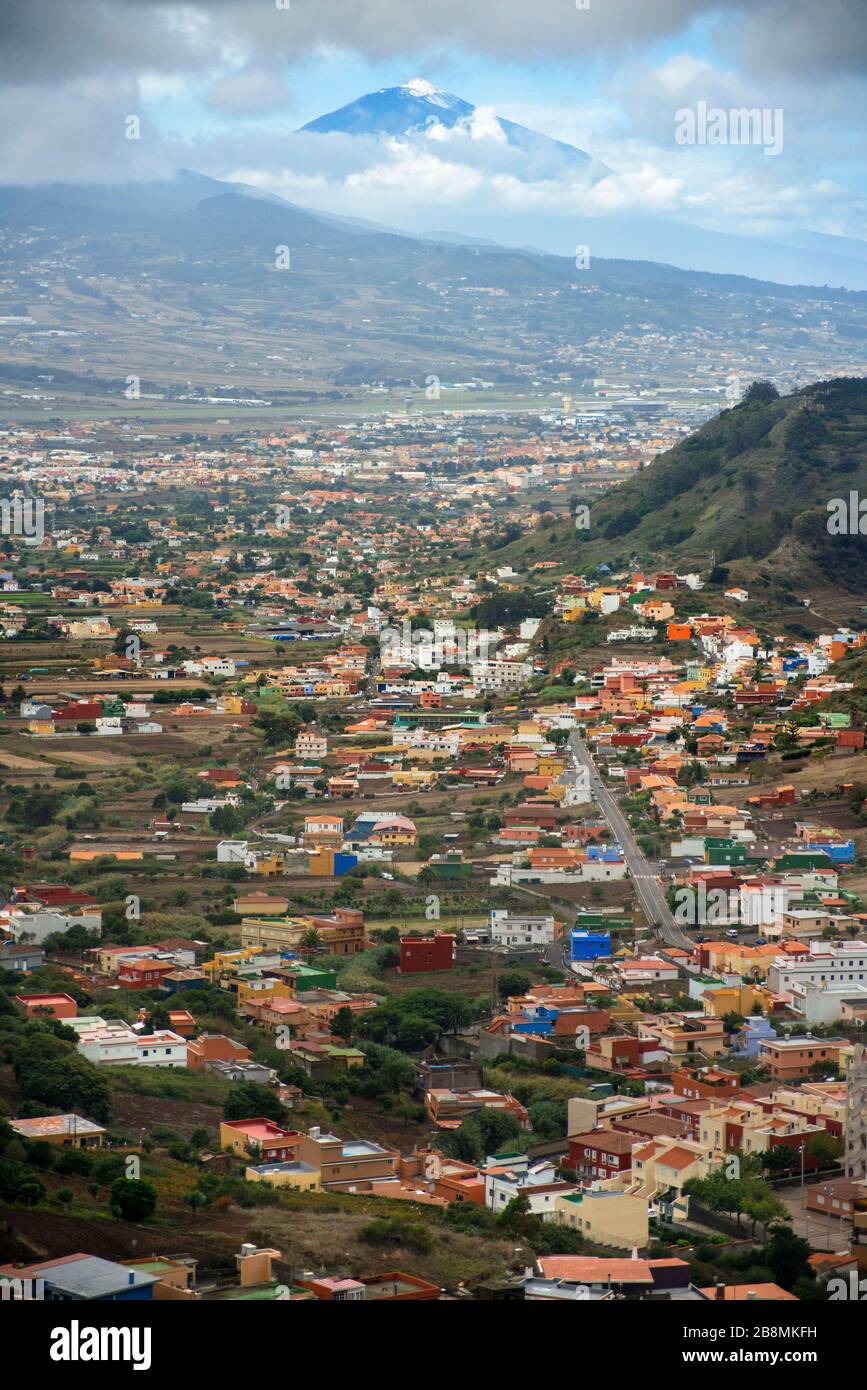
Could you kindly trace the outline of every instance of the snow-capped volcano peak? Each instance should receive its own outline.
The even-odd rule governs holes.
[[[401,85],[401,90],[411,92],[413,95],[425,97],[432,97],[444,95],[441,89],[438,88],[427,80],[420,77],[416,77]]]
[[[436,86],[425,78],[417,76],[399,86],[382,88],[307,123],[301,130],[306,133],[406,140],[451,140],[455,149],[462,138],[475,144],[486,142],[509,147],[533,162],[534,176],[543,175],[548,166],[559,168],[565,163],[588,168],[593,162],[583,151],[497,116],[490,108],[479,109],[469,102]]]

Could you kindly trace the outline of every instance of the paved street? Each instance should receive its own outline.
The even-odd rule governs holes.
[[[589,791],[623,850],[637,896],[648,923],[656,925],[667,944],[691,951],[694,943],[678,926],[667,903],[660,879],[652,871],[647,859],[640,849],[628,821],[604,785],[586,746],[578,734],[574,733],[569,737],[568,746],[572,760],[572,766],[565,776],[574,785],[579,779],[584,768],[589,781]]]

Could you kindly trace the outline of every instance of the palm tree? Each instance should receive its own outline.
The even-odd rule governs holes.
[[[315,951],[322,947],[322,937],[320,932],[317,928],[312,927],[303,934],[300,944],[307,949]]]

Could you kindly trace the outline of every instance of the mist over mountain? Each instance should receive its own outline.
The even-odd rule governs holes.
[[[565,162],[598,178],[609,172],[604,165],[597,165],[585,151],[498,116],[488,108],[481,108],[436,86],[423,78],[415,78],[400,86],[381,89],[311,121],[302,127],[302,133],[403,137],[423,137],[435,144],[447,145],[456,141],[489,141],[506,145],[534,159],[541,173],[552,157],[561,165]]]

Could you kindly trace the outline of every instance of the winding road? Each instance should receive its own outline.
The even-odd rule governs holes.
[[[570,764],[565,774],[566,780],[574,785],[582,778],[588,779],[584,784],[605,818],[612,833],[622,848],[638,899],[648,924],[656,926],[666,943],[691,952],[695,944],[678,926],[668,905],[660,879],[653,873],[645,856],[640,849],[627,819],[603,784],[598,770],[584,742],[576,732],[568,738]]]

